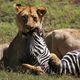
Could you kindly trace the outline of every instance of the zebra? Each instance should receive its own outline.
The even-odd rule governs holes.
[[[36,28],[32,30],[27,33],[28,34],[22,33],[25,38],[27,37],[27,35],[31,36],[30,46],[29,50],[30,49],[29,55],[31,55],[31,57],[29,57],[30,61],[32,60],[32,64],[31,62],[30,64],[38,66],[40,66],[43,71],[44,69],[44,72],[50,73],[48,72],[49,68],[48,70],[49,66],[49,64],[48,64],[50,57],[51,57],[50,52],[47,47],[47,46],[43,37],[43,31],[41,29],[37,28]],[[27,52],[26,50],[26,54],[25,58],[27,58]],[[26,63],[26,62],[25,61],[25,63]]]
[[[69,74],[76,75],[80,75],[80,49],[76,50],[74,50],[70,52],[67,52],[66,55],[65,54],[61,60],[61,63],[58,65],[55,63],[53,59],[50,59],[49,63],[50,65],[50,69],[53,69],[51,70],[58,74],[62,75],[63,74]]]

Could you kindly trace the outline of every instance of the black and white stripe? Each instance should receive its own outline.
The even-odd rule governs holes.
[[[52,64],[51,62],[52,65],[52,68],[53,68],[55,69],[52,69],[55,73],[62,74],[69,74],[69,73],[73,75],[80,75],[80,50],[75,50],[71,52],[68,52],[61,60],[61,61],[60,65],[55,65],[55,68],[54,66],[55,63]]]
[[[36,58],[33,62],[34,65],[42,66],[40,67],[43,69],[46,73],[48,69],[46,68],[49,68],[48,62],[50,58],[50,53],[45,42],[43,37],[42,36],[43,33],[38,31],[40,30],[39,29],[35,29],[32,33],[32,34],[29,35],[33,38],[30,39],[32,39],[30,43],[30,55],[34,56],[34,58]]]
[[[62,73],[68,74],[66,73],[70,73],[74,75],[80,74],[80,51],[78,50],[74,50],[76,51],[69,52],[65,55],[61,61],[60,71],[60,75]],[[62,65],[63,65],[63,66],[62,67]]]

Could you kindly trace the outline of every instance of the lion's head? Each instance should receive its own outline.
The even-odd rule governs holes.
[[[43,17],[46,12],[46,8],[42,7],[38,7],[28,6],[21,6],[21,4],[17,4],[16,6],[17,14],[16,18],[17,24],[19,28],[19,29],[21,32],[25,32],[25,33],[29,31],[30,30],[31,30],[37,27],[41,29],[42,27]]]

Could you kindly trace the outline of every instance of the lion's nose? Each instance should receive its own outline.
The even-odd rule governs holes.
[[[29,25],[26,25],[26,29],[32,29],[33,27]]]

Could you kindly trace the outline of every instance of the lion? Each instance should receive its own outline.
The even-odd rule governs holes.
[[[50,52],[54,52],[61,60],[63,56],[68,52],[73,50],[78,49],[80,48],[80,35],[79,37],[80,33],[80,29],[71,29],[67,28],[69,29],[62,29],[54,30],[48,33],[45,39],[48,49],[49,47]]]
[[[29,71],[33,72],[37,74],[41,74],[45,72],[41,69],[40,65],[38,66],[34,66],[33,64],[32,55],[31,57],[29,53],[30,47],[31,38],[29,34],[28,36],[28,32],[36,28],[37,26],[41,31],[42,29],[42,24],[44,17],[44,16],[46,12],[47,11],[45,7],[41,7],[25,6],[21,6],[21,4],[16,4],[16,8],[15,6],[17,12],[16,16],[16,20],[18,27],[19,30],[17,35],[16,36],[12,41],[9,46],[4,57],[3,56],[4,64],[5,69],[16,71],[18,71],[20,69],[25,70],[25,68],[31,70]],[[57,59],[56,55],[53,55],[56,62],[59,62],[59,59]],[[26,35],[27,37],[24,36]]]
[[[19,67],[20,66],[24,63],[33,64],[32,61],[34,61],[29,58],[32,58],[29,53],[30,48],[29,44],[30,45],[31,38],[30,35],[27,34],[29,31],[38,27],[42,30],[42,25],[44,17],[44,16],[46,12],[47,11],[45,7],[41,7],[27,6],[23,6],[20,4],[16,4],[15,8],[17,12],[16,17],[16,22],[18,27],[18,31],[19,30],[17,35],[16,36],[12,41],[9,46],[7,50],[6,55],[4,58],[4,64],[5,68],[10,70],[17,71]],[[25,36],[23,35],[27,35],[26,39]]]

